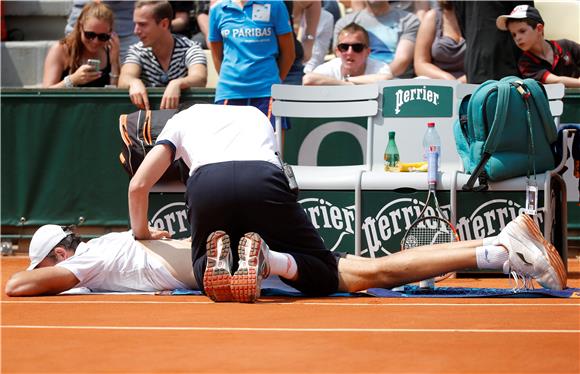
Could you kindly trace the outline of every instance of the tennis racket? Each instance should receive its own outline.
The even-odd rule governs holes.
[[[445,217],[441,209],[436,195],[437,177],[437,156],[435,156],[433,162],[429,162],[428,175],[428,195],[424,206],[418,216],[406,232],[401,242],[401,250],[422,246],[459,241],[459,237],[455,227]],[[433,278],[437,282],[446,279],[455,273],[448,273]],[[419,284],[422,286],[431,282],[427,280]]]

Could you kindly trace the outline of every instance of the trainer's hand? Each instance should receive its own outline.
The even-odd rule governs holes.
[[[167,239],[171,238],[171,234],[168,231],[155,229],[156,228],[149,227],[150,237],[150,239],[156,240],[161,239]]]
[[[129,89],[129,93],[130,97],[132,103],[140,109],[150,110],[148,98],[145,86],[141,80],[136,79],[131,82]]]

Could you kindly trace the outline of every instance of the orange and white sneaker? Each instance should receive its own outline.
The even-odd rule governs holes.
[[[207,257],[206,269],[204,273],[203,282],[205,294],[214,301],[219,302],[233,301],[230,287],[231,281],[231,268],[232,256],[230,246],[230,240],[228,235],[222,231],[215,231],[209,235],[206,243]]]
[[[232,277],[231,286],[231,291],[234,301],[253,303],[260,296],[262,279],[267,278],[270,272],[270,267],[268,257],[269,248],[265,242],[258,233],[246,233],[240,240],[238,248],[239,260],[239,267]]]
[[[534,279],[544,288],[555,290],[561,290],[566,287],[567,279],[567,273],[564,265],[555,247],[544,238],[539,227],[533,219],[528,215],[522,214],[508,224],[501,232],[498,236],[498,242],[507,248],[509,255],[505,270],[506,273],[511,273],[521,277],[524,281],[523,288],[532,288],[531,279]],[[517,277],[513,276],[516,281],[517,288]]]

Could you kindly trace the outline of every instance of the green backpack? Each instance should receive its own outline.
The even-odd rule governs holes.
[[[479,179],[479,186],[476,190],[487,190],[487,180],[496,181],[543,172],[555,168],[555,143],[557,139],[557,130],[550,111],[548,99],[543,86],[533,79],[526,79],[510,76],[497,81],[489,80],[480,85],[473,93],[462,100],[459,109],[459,117],[454,124],[454,133],[457,150],[463,162],[465,171],[472,175],[462,190],[472,190],[476,180]]]

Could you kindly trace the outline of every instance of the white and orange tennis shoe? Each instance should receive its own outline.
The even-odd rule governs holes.
[[[547,241],[543,236],[538,225],[529,215],[523,214],[508,223],[498,236],[498,243],[507,248],[509,255],[504,271],[513,274],[517,284],[517,276],[520,276],[524,281],[523,288],[534,288],[530,279],[534,279],[544,288],[555,290],[561,290],[566,287],[567,279],[567,273],[564,265],[557,251],[552,244]]]
[[[259,234],[251,232],[244,235],[240,240],[238,248],[239,260],[239,264],[238,268],[232,277],[231,286],[231,291],[234,301],[253,303],[260,297],[262,279],[267,278],[270,272],[270,266],[268,257],[269,247]]]
[[[214,301],[219,302],[233,301],[230,285],[231,285],[231,271],[232,255],[230,247],[230,240],[228,235],[223,231],[215,231],[209,235],[206,243],[207,257],[206,269],[204,273],[203,282],[205,294]]]

